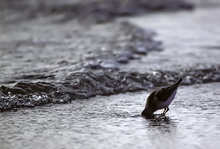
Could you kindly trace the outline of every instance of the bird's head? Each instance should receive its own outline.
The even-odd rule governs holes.
[[[157,110],[153,108],[146,108],[142,111],[141,115],[144,117],[149,117],[153,115],[153,113]]]

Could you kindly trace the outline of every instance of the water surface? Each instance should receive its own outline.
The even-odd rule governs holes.
[[[220,132],[219,119],[220,107],[220,94],[219,89],[220,71],[219,58],[220,52],[219,39],[219,18],[220,14],[219,5],[200,3],[200,7],[192,11],[154,13],[135,17],[122,18],[102,24],[94,24],[87,26],[81,24],[72,18],[66,22],[59,22],[62,14],[37,17],[32,20],[25,17],[23,21],[7,25],[3,23],[0,29],[0,48],[1,74],[0,79],[1,85],[6,85],[6,88],[1,88],[2,93],[0,106],[15,110],[0,113],[0,149],[34,148],[63,148],[67,149],[78,148],[88,149],[107,148],[150,148],[154,149],[161,148],[183,148],[214,149],[219,146]],[[155,86],[160,86],[169,84],[181,76],[185,76],[182,85],[190,86],[180,86],[176,97],[171,105],[166,117],[158,117],[154,119],[144,119],[140,115],[144,107],[146,98]],[[124,64],[119,64],[115,62],[117,55],[127,49],[129,44],[140,46],[141,54],[133,54],[137,57]],[[144,46],[149,46],[151,42],[160,45],[152,36],[154,34],[150,28],[157,32],[156,40],[162,41],[162,51],[154,50],[143,53],[143,46],[147,38],[150,42]],[[118,68],[118,70],[87,69],[88,63],[91,67],[90,61],[99,59],[99,66],[105,67]],[[107,95],[130,91],[143,90],[149,90],[144,92],[128,93],[109,96],[100,96],[84,99],[96,95]],[[11,94],[9,86],[16,84],[15,95]],[[132,36],[138,37],[134,43],[129,40]],[[18,93],[26,91],[23,96]],[[43,95],[37,92],[43,90]],[[53,104],[55,103],[69,103],[67,104]]]
[[[196,148],[215,148],[219,146],[220,126],[219,127],[220,106],[219,101],[220,93],[219,91],[220,83],[214,83],[212,84],[195,85],[187,87],[181,86],[178,91],[176,98],[171,105],[166,117],[155,119],[145,119],[140,116],[141,111],[143,110],[146,98],[149,92],[143,92],[122,94],[105,97],[100,96],[89,100],[78,100],[74,101],[70,104],[51,106],[39,107],[32,109],[22,109],[15,112],[8,112],[0,113],[0,134],[1,132],[0,140],[1,148],[5,149],[20,148],[28,149],[33,148],[43,148],[47,145],[47,148],[86,148],[90,149],[105,148],[161,148],[161,147],[174,149],[183,147],[187,149]],[[157,113],[163,112],[159,110]]]

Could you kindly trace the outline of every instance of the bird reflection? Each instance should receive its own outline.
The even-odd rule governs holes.
[[[168,117],[170,116],[166,116],[159,114],[157,114],[151,117],[146,118],[147,123],[148,121],[147,129],[151,131],[159,131],[161,133],[174,133],[176,129],[176,125],[174,121],[173,120]]]

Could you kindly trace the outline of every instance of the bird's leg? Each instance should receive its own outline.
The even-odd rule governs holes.
[[[166,109],[165,107],[164,110],[162,113],[163,115],[165,113]]]
[[[169,107],[167,107],[165,112],[164,115],[169,111]]]
[[[164,108],[164,110],[162,114],[163,115],[164,115],[169,111],[169,107],[165,107],[167,108]]]
[[[167,108],[164,108],[164,110],[161,115],[165,115],[166,111]]]

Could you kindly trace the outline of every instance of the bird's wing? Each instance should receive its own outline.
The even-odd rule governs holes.
[[[146,105],[152,105],[153,104],[155,99],[155,95],[156,91],[154,91],[148,96]]]
[[[156,94],[155,94],[158,101],[166,101],[172,94],[177,88],[179,86],[175,86],[171,85],[173,86],[164,87],[158,90],[157,90]]]
[[[181,82],[182,82],[182,78],[180,78],[177,82],[172,85],[165,87],[162,88],[156,91],[155,95],[157,99],[157,100],[162,101],[166,101],[178,87]]]

